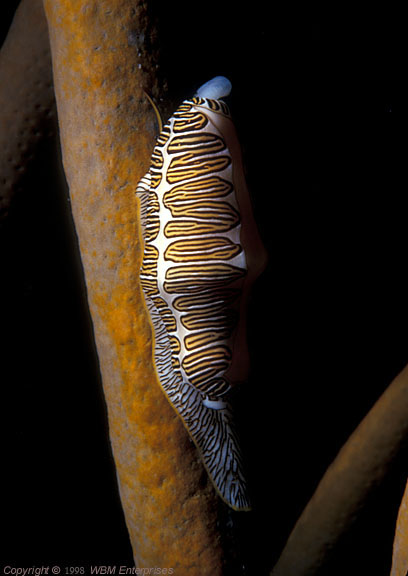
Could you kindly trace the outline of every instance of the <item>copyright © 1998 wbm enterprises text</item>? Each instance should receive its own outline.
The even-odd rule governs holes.
[[[154,576],[175,575],[175,570],[171,567],[140,567],[118,566],[94,565],[86,568],[82,566],[51,566],[42,566],[20,567],[7,565],[3,567],[3,576],[94,576]]]

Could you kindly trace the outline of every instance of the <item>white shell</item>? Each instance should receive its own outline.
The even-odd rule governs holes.
[[[197,91],[196,95],[201,98],[205,98],[218,100],[226,97],[230,94],[232,87],[231,83],[226,77],[222,76],[217,76],[201,86]]]

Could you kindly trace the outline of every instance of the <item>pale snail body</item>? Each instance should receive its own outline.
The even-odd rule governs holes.
[[[251,284],[254,273],[248,270],[248,253],[243,247],[242,212],[248,209],[249,200],[243,177],[239,146],[227,106],[220,98],[227,95],[231,87],[228,79],[217,77],[200,88],[196,97],[182,103],[161,131],[152,155],[150,169],[138,185],[144,243],[144,256],[140,274],[142,286],[154,333],[154,360],[160,383],[169,400],[180,416],[199,450],[210,477],[221,497],[235,509],[249,509],[249,503],[241,456],[227,393],[236,382],[247,378],[248,361],[245,343],[245,312],[249,278]]]

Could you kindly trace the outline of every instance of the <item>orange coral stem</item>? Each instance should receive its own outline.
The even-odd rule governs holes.
[[[78,0],[46,0],[44,4],[49,25],[64,167],[69,185],[75,226],[78,236],[108,411],[111,441],[116,465],[122,502],[137,565],[171,567],[177,575],[201,576],[221,574],[223,560],[216,523],[217,498],[185,429],[161,390],[152,362],[152,334],[139,282],[139,272],[142,250],[138,206],[135,195],[137,183],[148,167],[156,133],[154,113],[143,92],[153,95],[161,90],[156,78],[156,55],[145,43],[154,36],[145,2],[138,0],[94,0],[84,3]]]

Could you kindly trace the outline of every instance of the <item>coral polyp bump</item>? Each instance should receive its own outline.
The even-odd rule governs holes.
[[[160,383],[168,399],[179,415],[200,452],[203,462],[216,489],[225,502],[236,510],[249,509],[250,505],[239,445],[229,398],[233,385],[248,378],[248,358],[245,339],[246,301],[249,287],[264,262],[250,270],[248,264],[252,259],[245,246],[245,237],[249,238],[252,215],[246,213],[247,229],[243,234],[244,211],[248,211],[249,198],[244,179],[239,144],[228,108],[222,98],[227,96],[232,86],[225,77],[217,77],[202,86],[194,97],[183,101],[160,132],[152,156],[149,170],[139,183],[137,191],[140,200],[144,253],[140,274],[141,283],[154,334],[154,362]],[[253,238],[249,244],[249,253],[254,249]]]

